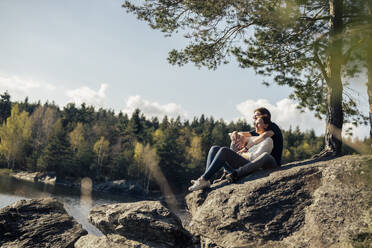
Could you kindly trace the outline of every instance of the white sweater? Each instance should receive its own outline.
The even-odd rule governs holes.
[[[252,161],[262,154],[262,153],[266,152],[270,154],[272,152],[273,146],[273,140],[269,137],[267,137],[261,142],[260,143],[249,148],[247,152],[241,154],[242,156],[250,161]],[[255,137],[248,137],[248,142],[249,144],[252,140],[253,139],[257,138]]]

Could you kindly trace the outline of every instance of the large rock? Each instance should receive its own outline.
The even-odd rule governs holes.
[[[21,200],[11,205],[0,210],[0,247],[12,247],[16,248],[23,247],[28,247],[32,248],[39,247],[73,247],[75,241],[87,233],[72,217],[68,215],[63,207],[63,204],[51,198],[44,198],[46,199],[26,200]]]
[[[224,183],[212,186],[211,190],[194,192],[186,196],[186,202],[192,218],[187,228],[191,233],[200,237],[203,247],[331,247],[350,247],[360,245],[360,247],[372,247],[371,193],[372,163],[372,156],[348,156],[321,162],[307,161],[299,163],[289,164],[276,171],[266,172],[261,172],[247,178],[236,184],[227,185]]]
[[[142,201],[133,203],[124,203],[99,206],[91,210],[89,216],[89,220],[106,235],[116,234],[124,237],[123,245],[130,247],[155,247],[159,248],[180,247],[188,247],[191,243],[191,236],[182,226],[180,219],[167,208],[162,205],[159,201]],[[112,242],[109,237],[104,242]],[[133,244],[142,243],[142,246],[137,246]]]

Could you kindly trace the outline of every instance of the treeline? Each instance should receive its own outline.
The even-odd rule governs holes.
[[[156,180],[160,173],[165,177],[172,188],[176,191],[184,190],[189,184],[189,180],[197,177],[204,171],[206,157],[209,149],[212,145],[229,146],[230,141],[227,133],[237,130],[252,130],[251,126],[244,120],[226,123],[222,120],[214,120],[212,116],[208,118],[203,115],[190,121],[183,121],[179,118],[169,119],[166,115],[161,121],[156,117],[149,119],[144,116],[139,109],[135,110],[131,116],[122,113],[116,114],[111,110],[100,109],[96,111],[93,107],[83,104],[78,107],[71,103],[61,109],[53,103],[29,103],[27,98],[22,102],[11,102],[10,95],[6,92],[0,95],[0,152],[1,156],[0,166],[18,170],[37,171],[54,171],[59,178],[73,180],[85,177],[89,177],[96,181],[127,179],[136,181],[148,190],[158,189]],[[303,133],[297,127],[295,130],[283,131],[284,140],[283,163],[308,158],[322,149],[324,137],[317,137],[313,131]]]

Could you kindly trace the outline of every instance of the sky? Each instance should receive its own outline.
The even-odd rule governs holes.
[[[172,49],[185,47],[187,40],[180,35],[165,38],[159,30],[153,30],[145,23],[138,20],[120,7],[124,0],[67,0],[61,1],[39,0],[0,0],[0,93],[8,91],[14,101],[23,100],[27,96],[29,101],[54,102],[62,107],[71,102],[79,105],[84,102],[97,108],[111,109],[131,114],[137,107],[148,117],[157,116],[161,118],[165,115],[172,117],[180,116],[184,119],[191,119],[202,114],[227,121],[232,121],[244,118],[251,121],[254,108],[265,106],[272,112],[272,120],[285,129],[299,127],[303,131],[314,129],[317,135],[324,134],[325,122],[315,118],[312,112],[300,113],[296,108],[297,103],[288,98],[292,91],[290,87],[273,85],[267,87],[261,83],[268,79],[258,75],[251,69],[241,69],[233,59],[228,65],[223,65],[216,70],[200,69],[191,64],[181,67],[169,65],[167,61],[168,52]],[[352,84],[358,93],[359,106],[367,115],[368,111],[368,100],[363,80],[358,80]],[[360,126],[354,129],[354,137],[363,138],[369,135],[369,126]]]

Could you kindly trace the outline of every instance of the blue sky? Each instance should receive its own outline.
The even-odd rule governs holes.
[[[165,114],[172,117],[180,115],[184,118],[191,118],[203,114],[228,121],[240,118],[250,118],[254,108],[262,105],[268,107],[273,114],[273,119],[284,128],[299,126],[303,130],[314,128],[319,135],[324,131],[325,122],[316,120],[311,113],[300,114],[295,108],[296,103],[287,99],[292,90],[287,87],[273,85],[269,87],[262,85],[263,78],[248,69],[240,69],[234,61],[215,70],[199,69],[192,65],[181,67],[168,65],[166,58],[169,50],[184,47],[186,43],[181,34],[167,39],[158,31],[152,29],[121,8],[122,0],[69,0],[61,1],[39,0],[0,0],[0,28],[1,32],[0,47],[0,92],[8,91],[15,100],[21,100],[28,96],[31,101],[54,101],[62,107],[69,102],[86,102],[97,107],[109,108],[130,113],[138,107],[148,116],[157,116],[161,117]],[[362,92],[360,104],[368,112],[368,102],[363,83],[357,83],[357,89]],[[367,136],[369,128],[360,126],[354,133],[359,137]]]

